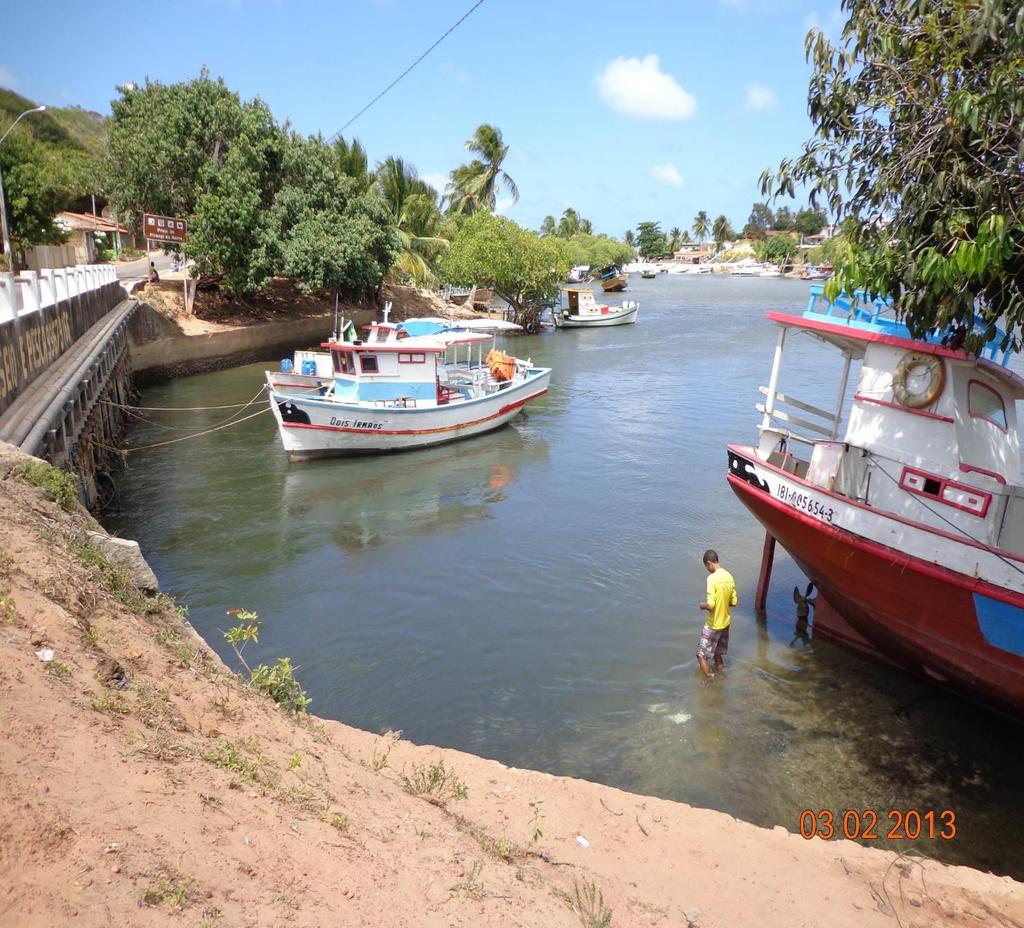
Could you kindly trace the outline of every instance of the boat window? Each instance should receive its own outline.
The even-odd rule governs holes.
[[[354,369],[350,353],[341,351],[333,351],[334,361],[334,368],[336,373],[349,374],[354,374]]]
[[[970,380],[969,385],[969,413],[971,417],[986,419],[1004,431],[1007,431],[1007,421],[1005,409],[1002,397],[992,388],[976,380]]]
[[[360,365],[362,373],[379,373],[378,360],[377,355],[368,354],[360,354]]]
[[[416,364],[420,364],[425,363],[425,353],[410,353],[400,352],[398,355],[398,359],[399,363]]]
[[[387,340],[388,334],[388,330],[381,328],[377,328],[376,331],[375,342],[383,342]]]

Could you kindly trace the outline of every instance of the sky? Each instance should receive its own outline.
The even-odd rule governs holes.
[[[760,172],[798,154],[811,133],[806,103],[809,72],[803,41],[811,26],[836,36],[842,24],[837,0],[615,0],[486,0],[408,75],[343,132],[363,142],[373,163],[393,154],[415,165],[421,176],[442,189],[450,171],[469,157],[464,146],[476,126],[487,121],[500,129],[510,150],[504,166],[520,188],[519,202],[501,195],[497,209],[530,229],[571,206],[603,232],[619,236],[643,220],[689,229],[698,210],[725,215],[740,229],[759,193]],[[204,65],[244,99],[260,97],[298,132],[332,136],[472,7],[476,0],[179,0],[174,4],[57,2],[16,3],[4,16],[5,26],[20,39],[0,46],[0,85],[50,106],[78,105],[108,115],[119,84],[149,79],[170,83],[195,77]]]

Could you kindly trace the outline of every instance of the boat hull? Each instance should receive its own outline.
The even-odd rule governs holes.
[[[928,545],[939,548],[927,527],[914,528],[877,510],[861,507],[757,460],[750,449],[729,447],[729,482],[736,495],[789,553],[856,635],[834,635],[851,646],[863,648],[857,637],[891,661],[1006,713],[1024,716],[1024,595],[1006,585],[996,585],[979,577],[992,550],[963,544],[947,562],[964,566],[972,573],[964,574],[914,553]],[[943,537],[941,547],[948,549],[951,540]],[[881,542],[886,537],[899,548]]]
[[[556,311],[551,314],[556,327],[561,328],[588,328],[603,327],[635,323],[639,307],[637,306],[621,312],[602,314],[589,314],[582,316],[571,315],[565,316]]]
[[[601,280],[601,285],[604,292],[617,292],[624,291],[628,284],[628,275],[624,274],[620,274],[606,280],[604,279]]]
[[[546,394],[551,371],[545,368],[531,368],[524,380],[482,398],[437,406],[401,408],[368,406],[336,402],[297,391],[283,391],[274,387],[274,374],[268,373],[269,400],[284,447],[293,461],[320,457],[410,450],[453,441],[490,431],[506,424],[528,403]]]

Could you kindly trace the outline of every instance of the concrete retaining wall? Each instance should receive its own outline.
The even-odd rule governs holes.
[[[209,371],[261,360],[271,360],[288,355],[296,348],[315,347],[329,337],[333,322],[332,314],[300,317],[281,322],[259,323],[230,330],[196,335],[187,335],[162,314],[144,302],[133,318],[129,331],[130,352],[135,383],[144,383]],[[356,318],[357,326],[371,320],[373,314],[367,310],[363,319]]]
[[[7,409],[21,393],[95,323],[126,298],[126,293],[119,282],[109,282],[73,295],[67,295],[58,300],[0,323],[0,413]]]

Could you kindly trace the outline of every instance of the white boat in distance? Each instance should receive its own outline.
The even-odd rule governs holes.
[[[505,425],[529,402],[546,394],[551,371],[493,348],[484,358],[482,345],[493,337],[480,332],[445,328],[432,334],[412,335],[401,324],[371,323],[365,339],[335,337],[321,345],[326,351],[299,351],[293,361],[282,361],[282,371],[266,371],[269,402],[290,460],[359,453],[375,453],[419,448],[473,436]]]
[[[556,328],[580,328],[603,327],[635,323],[639,308],[639,302],[626,300],[619,309],[605,304],[597,304],[591,289],[573,288],[564,288],[562,306],[552,309],[552,318]]]

